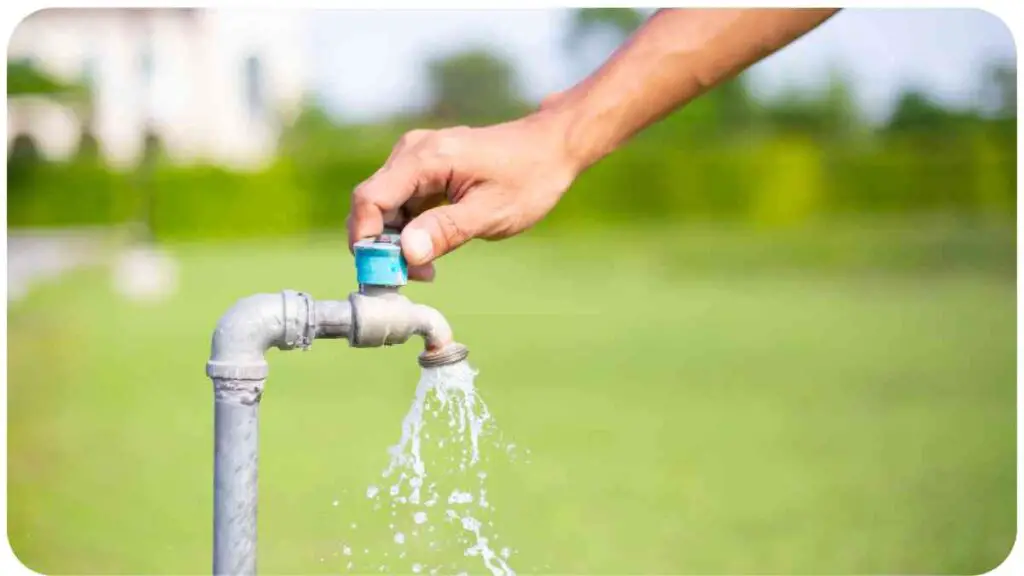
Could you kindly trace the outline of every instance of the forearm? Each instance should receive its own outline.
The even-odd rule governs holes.
[[[665,9],[656,13],[596,72],[545,106],[542,113],[551,115],[560,124],[568,153],[582,170],[616,149],[641,130],[812,30],[836,13],[837,9]]]

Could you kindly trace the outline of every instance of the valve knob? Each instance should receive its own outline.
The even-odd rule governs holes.
[[[386,230],[385,233],[375,238],[362,240],[353,244],[358,283],[362,285],[395,287],[407,285],[408,279],[408,273],[407,264],[401,251],[399,234]]]

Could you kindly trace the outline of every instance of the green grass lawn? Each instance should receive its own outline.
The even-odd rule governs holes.
[[[501,245],[474,243],[441,264],[436,284],[409,286],[407,295],[444,311],[480,373],[476,383],[507,438],[532,451],[532,462],[495,466],[489,493],[502,543],[518,550],[512,564],[520,573],[982,573],[1004,560],[1015,538],[1015,275],[972,266],[942,267],[943,257],[918,259],[922,266],[807,270],[798,267],[693,271],[684,254],[712,256],[718,244],[697,242],[629,255],[622,235],[569,240],[526,237]],[[181,263],[181,289],[171,301],[157,306],[134,305],[116,298],[105,270],[85,271],[39,291],[8,315],[8,529],[14,551],[30,568],[43,573],[209,573],[212,529],[212,389],[203,371],[212,330],[219,316],[240,296],[289,288],[308,291],[318,298],[342,298],[355,287],[351,259],[340,238],[317,241],[171,246]],[[262,406],[259,559],[261,573],[344,572],[338,551],[352,521],[371,528],[388,522],[370,515],[360,495],[379,478],[418,381],[418,341],[389,350],[354,350],[342,342],[322,341],[307,352],[268,352],[271,372]],[[879,244],[879,256],[856,262],[892,261],[900,246]],[[1013,239],[995,242],[1012,258]]]

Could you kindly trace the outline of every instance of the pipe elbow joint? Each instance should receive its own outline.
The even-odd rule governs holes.
[[[263,354],[272,347],[284,350],[289,350],[297,347],[308,348],[315,335],[315,308],[313,299],[304,293],[287,290],[276,294],[257,294],[240,299],[219,319],[212,338],[210,359],[207,364],[207,374],[210,378],[236,380],[261,380],[267,378],[268,368]]]

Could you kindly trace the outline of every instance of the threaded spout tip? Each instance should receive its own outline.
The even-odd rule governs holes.
[[[438,367],[455,364],[464,360],[468,357],[469,352],[467,346],[454,342],[439,350],[433,351],[425,351],[419,355],[418,360],[419,365],[424,368]]]

